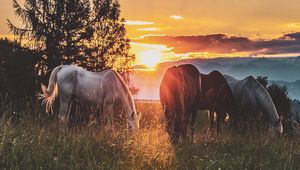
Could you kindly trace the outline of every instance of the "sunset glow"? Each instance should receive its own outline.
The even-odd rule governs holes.
[[[200,57],[207,58],[222,57],[269,56],[267,57],[300,55],[300,48],[298,48],[300,36],[296,33],[300,32],[300,20],[299,9],[300,1],[294,0],[289,1],[275,0],[230,1],[226,0],[220,0],[217,2],[209,0],[192,0],[188,1],[180,0],[176,1],[168,0],[163,1],[159,0],[148,1],[144,0],[119,0],[121,7],[121,17],[125,18],[125,24],[127,31],[127,35],[131,41],[131,52],[136,55],[137,59],[134,65],[144,65],[150,68],[154,69],[157,64],[164,61]],[[11,37],[7,26],[6,19],[9,19],[18,25],[23,24],[15,17],[11,2],[7,1],[3,1],[3,5],[0,7],[1,11],[0,26],[0,37]],[[25,0],[17,0],[22,4]]]
[[[140,64],[147,66],[149,68],[154,68],[158,63],[162,61],[162,54],[158,51],[149,50],[147,51],[143,51],[139,53],[137,53],[138,61],[139,59]]]

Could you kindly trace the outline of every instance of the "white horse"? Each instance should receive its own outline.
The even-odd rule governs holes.
[[[59,93],[60,104],[59,115],[59,122],[63,124],[68,124],[70,111],[74,99],[78,100],[80,104],[89,104],[97,106],[104,106],[107,114],[110,115],[110,122],[113,128],[113,116],[114,106],[117,104],[127,115],[127,120],[128,130],[131,132],[139,128],[139,121],[141,114],[137,115],[136,109],[134,103],[133,98],[127,86],[121,76],[113,70],[106,70],[99,72],[91,72],[74,65],[63,65],[57,67],[53,70],[49,79],[48,89],[43,85],[41,85],[43,93],[40,97],[46,105],[46,111],[52,110],[52,104]]]
[[[228,75],[224,75],[224,76],[230,87],[234,96],[236,103],[236,105],[239,115],[245,118],[248,118],[261,111],[265,117],[266,116],[267,120],[271,126],[270,128],[272,132],[276,132],[280,135],[283,131],[283,127],[281,121],[283,120],[279,116],[276,109],[271,97],[266,89],[253,77],[249,76],[242,80],[238,80]]]

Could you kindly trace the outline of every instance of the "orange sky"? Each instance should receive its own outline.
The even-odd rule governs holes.
[[[195,46],[195,48],[186,49],[186,46],[192,46],[199,41],[185,41],[177,46],[172,43],[163,43],[156,37],[155,41],[152,39],[148,39],[153,43],[149,44],[141,38],[146,35],[158,35],[164,37],[164,35],[172,35],[176,41],[182,41],[175,36],[184,35],[195,35],[224,34],[227,36],[246,37],[251,40],[264,39],[277,39],[288,33],[300,32],[300,15],[299,10],[300,4],[300,0],[291,0],[287,1],[281,0],[150,0],[119,0],[121,5],[122,15],[127,21],[126,25],[129,37],[132,39],[132,52],[137,55],[137,64],[147,64],[150,68],[158,62],[170,59],[177,59],[187,57],[193,54],[193,56],[212,57],[220,55],[233,56],[254,54],[254,50],[261,51],[267,51],[271,54],[275,53],[274,50],[270,52],[270,46],[265,45],[261,48],[253,48],[253,51],[249,51],[233,46],[227,47],[231,50],[220,50],[216,45],[205,48],[209,51],[204,51],[201,45]],[[17,23],[10,0],[1,0],[0,13],[0,35],[5,35],[9,34],[6,24],[7,17]],[[287,50],[288,53],[294,52],[289,46]],[[285,53],[282,49],[277,52]],[[227,38],[223,38],[223,40],[227,42]],[[25,0],[18,0],[19,3]],[[181,47],[186,50],[180,50]],[[173,41],[172,37],[169,41]]]
[[[299,12],[300,0],[294,0],[285,1],[281,0],[199,0],[151,0],[119,0],[122,6],[123,16],[128,20],[136,20],[152,22],[154,24],[128,27],[128,32],[130,37],[136,37],[147,34],[187,35],[220,33],[250,36],[254,37],[258,34],[263,37],[272,37],[280,34],[283,32],[296,31],[300,31],[300,17]],[[142,31],[143,30],[138,31],[139,28],[157,28],[156,30]],[[170,17],[170,16],[183,16],[177,19]]]
[[[127,28],[129,37],[131,37],[133,42],[139,42],[135,40],[147,35],[161,35],[159,36],[170,35],[174,36],[183,35],[204,35],[221,33],[232,36],[239,36],[246,37],[250,39],[275,39],[281,37],[286,33],[300,32],[300,17],[299,12],[300,0],[294,0],[285,1],[281,0],[192,0],[151,0],[120,0],[122,7],[122,16],[128,20]],[[172,58],[181,58],[193,55],[203,57],[230,56],[246,56],[254,53],[253,51],[247,52],[243,51],[233,52],[229,54],[224,52],[219,53],[209,49],[208,51],[191,51],[178,54],[171,49],[175,47],[173,43],[167,44],[157,40],[151,43],[163,44],[162,46],[156,45],[149,46],[150,50],[156,51],[154,61],[159,54],[162,61]],[[146,63],[145,55],[139,51],[144,51],[145,45],[137,43],[133,43],[132,46],[138,57]],[[181,43],[180,46],[193,46],[193,44],[185,43]],[[264,48],[253,49],[261,51],[268,49]],[[294,55],[290,53],[282,55]],[[148,41],[142,41],[144,43]]]

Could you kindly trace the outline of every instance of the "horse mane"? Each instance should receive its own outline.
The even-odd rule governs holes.
[[[214,70],[207,75],[215,75],[219,77],[221,76],[222,78],[223,76],[219,71],[215,70]]]
[[[272,123],[276,122],[279,117],[277,110],[269,93],[253,76],[249,76],[245,78],[247,85],[250,85],[250,87],[254,87],[256,89],[256,93],[257,95],[256,99],[259,103],[259,107],[265,112],[266,112],[268,118]],[[276,117],[273,117],[274,116]]]
[[[182,91],[183,88],[180,83],[182,83],[181,78],[182,80],[182,76],[181,71],[177,66],[173,66],[173,67],[168,68],[163,77],[160,88],[160,94],[161,102],[166,102],[170,104],[170,100],[172,100],[171,105],[173,106],[169,106],[170,108],[178,110],[182,105],[184,103],[174,103],[175,98],[169,96],[169,93],[170,94],[174,95],[175,94],[179,95]],[[162,87],[167,87],[167,91],[162,91]],[[162,100],[162,96],[164,96],[163,98]],[[166,95],[167,93],[168,95]]]
[[[232,90],[231,89],[223,74],[216,70],[215,70],[211,72],[207,75],[217,77],[218,82],[219,81],[222,81],[223,83],[220,87],[218,91],[217,92],[217,96],[215,101],[213,105],[213,108],[220,107],[217,105],[224,104],[224,102],[231,102],[229,103],[231,104],[227,103],[228,105],[227,107],[231,106],[231,112],[234,112],[232,113],[237,114],[236,108],[235,105],[235,101]]]
[[[125,88],[127,95],[127,99],[128,99],[131,106],[133,107],[134,111],[136,110],[135,107],[133,100],[133,97],[127,85],[122,77],[114,70],[111,71],[117,76],[117,77],[121,83],[121,84],[124,90]]]

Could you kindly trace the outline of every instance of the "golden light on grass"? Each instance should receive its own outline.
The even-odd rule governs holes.
[[[153,167],[159,168],[168,167],[173,161],[171,160],[175,159],[175,153],[173,145],[170,142],[169,137],[165,130],[165,122],[164,117],[161,106],[159,102],[155,103],[139,102],[137,104],[137,109],[142,112],[143,115],[140,123],[143,125],[134,136],[131,137],[126,143],[128,150],[130,150],[129,157],[136,161],[142,161],[138,162],[148,166],[148,168]],[[139,155],[142,159],[137,159]]]
[[[164,125],[162,123],[160,126],[154,127],[144,128],[140,129],[138,133],[135,135],[134,140],[130,141],[131,143],[131,151],[130,155],[131,157],[135,157],[138,155],[142,156],[144,161],[143,164],[151,165],[155,164],[164,167],[168,166],[171,163],[175,156],[174,149],[172,145],[169,140],[169,136],[167,134],[164,129]]]

